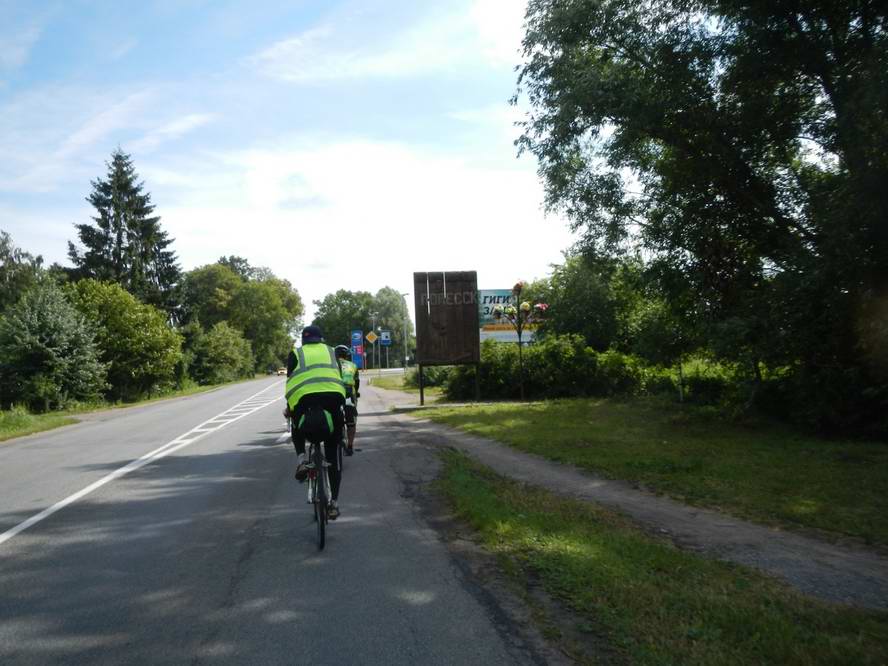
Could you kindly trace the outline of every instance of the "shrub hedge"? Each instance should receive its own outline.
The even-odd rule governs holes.
[[[678,396],[678,377],[675,369],[647,365],[640,357],[611,350],[600,352],[586,346],[583,337],[576,335],[550,336],[523,349],[525,396],[531,399],[570,397],[587,397],[623,396],[643,394],[668,394]],[[518,346],[487,340],[482,345],[480,372],[481,391],[483,399],[514,399],[520,396]],[[737,392],[732,389],[738,380],[733,369],[718,364],[695,361],[688,363],[684,377],[685,401],[703,405],[723,405]],[[475,366],[459,366],[447,369],[444,385],[447,398],[455,400],[468,400],[475,395]]]

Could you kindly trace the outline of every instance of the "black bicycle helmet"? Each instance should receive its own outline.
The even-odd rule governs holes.
[[[339,345],[335,347],[335,354],[337,358],[347,359],[351,357],[351,351],[349,347],[345,345]]]

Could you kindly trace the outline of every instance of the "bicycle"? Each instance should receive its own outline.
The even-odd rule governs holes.
[[[307,491],[308,503],[313,505],[315,522],[317,527],[318,545],[319,550],[323,550],[325,546],[325,535],[328,518],[328,509],[332,498],[327,468],[331,465],[326,460],[324,452],[324,446],[322,442],[308,442],[308,453],[306,466],[308,470],[307,483]]]

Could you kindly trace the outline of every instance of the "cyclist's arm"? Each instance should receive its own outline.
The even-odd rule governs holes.
[[[359,372],[356,368],[354,377],[355,381],[355,392],[359,391],[360,385],[360,377]]]
[[[287,376],[289,377],[295,369],[298,363],[296,355],[292,350],[288,353],[287,366]]]

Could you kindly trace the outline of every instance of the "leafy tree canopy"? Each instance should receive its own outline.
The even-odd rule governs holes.
[[[106,387],[106,366],[99,361],[99,350],[96,344],[94,330],[79,312],[67,302],[61,290],[49,280],[43,280],[26,292],[0,319],[0,401],[5,408],[20,402],[33,409],[63,408],[75,401],[90,401],[98,399]]]
[[[39,277],[42,265],[42,260],[40,256],[35,257],[17,247],[8,233],[0,230],[0,314],[16,302],[30,288],[36,283]]]
[[[352,330],[360,329],[366,333],[372,329],[372,320],[371,315],[374,311],[374,299],[371,293],[363,291],[351,291],[340,289],[334,293],[329,294],[319,301],[313,301],[316,308],[316,315],[312,323],[321,327],[327,343],[333,346],[342,344],[350,346],[350,334]]]
[[[829,402],[866,402],[874,412],[887,384],[875,362],[876,350],[888,347],[887,328],[877,322],[888,301],[888,78],[888,14],[885,3],[872,0],[817,0],[801,3],[784,0],[662,0],[639,3],[632,0],[530,0],[519,85],[533,107],[519,144],[537,156],[550,208],[563,211],[582,235],[585,249],[599,255],[642,250],[671,308],[707,332],[711,348],[758,371],[759,363],[795,368],[800,384],[823,402],[826,419],[839,418]]]
[[[238,330],[221,321],[217,323],[207,332],[196,338],[193,347],[193,358],[190,369],[194,379],[202,384],[216,384],[252,376],[255,363],[249,343]]]
[[[250,343],[257,369],[265,370],[278,367],[285,359],[303,313],[303,304],[298,291],[286,280],[276,277],[268,268],[253,269],[245,259],[231,256],[222,262],[194,269],[184,276],[182,287],[185,321],[198,321],[208,330],[223,321],[239,330]]]
[[[69,297],[77,309],[96,326],[101,358],[109,367],[110,397],[117,399],[133,399],[173,385],[176,368],[181,360],[181,336],[168,326],[165,315],[155,307],[142,303],[117,284],[85,279],[67,286]]]

